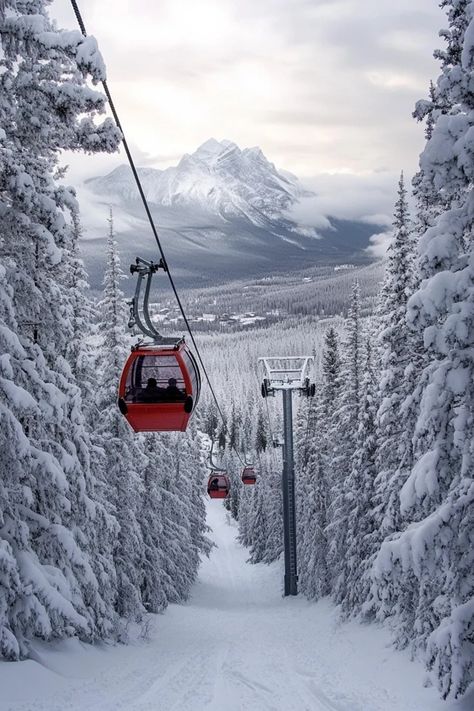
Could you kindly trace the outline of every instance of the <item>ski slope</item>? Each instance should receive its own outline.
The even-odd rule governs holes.
[[[128,646],[88,646],[74,640],[35,647],[36,659],[18,663],[0,663],[0,711],[398,711],[468,711],[469,703],[447,704],[440,701],[432,688],[423,688],[424,671],[421,665],[410,662],[407,654],[394,651],[384,630],[355,623],[341,624],[333,607],[327,602],[311,604],[302,598],[281,598],[281,565],[246,565],[247,551],[236,542],[236,530],[221,503],[215,501],[208,504],[208,518],[217,547],[203,564],[190,601],[187,605],[170,607],[165,614],[154,618],[149,638]]]

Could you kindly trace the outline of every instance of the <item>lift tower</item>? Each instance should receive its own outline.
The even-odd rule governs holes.
[[[284,596],[297,595],[297,578],[296,523],[293,430],[292,399],[292,391],[298,391],[301,396],[312,397],[315,393],[315,384],[311,383],[307,373],[310,365],[314,359],[309,356],[296,356],[294,357],[276,357],[258,358],[265,368],[265,376],[262,383],[261,391],[263,397],[275,396],[277,391],[282,391],[283,399],[283,422],[284,432],[282,481],[285,567],[284,588]]]

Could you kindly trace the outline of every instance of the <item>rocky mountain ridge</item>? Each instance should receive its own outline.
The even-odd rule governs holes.
[[[146,167],[138,169],[144,190],[161,236],[169,264],[178,278],[191,285],[266,275],[291,273],[308,267],[349,263],[362,264],[371,260],[365,250],[376,226],[330,218],[329,227],[319,229],[299,223],[292,215],[292,209],[303,199],[311,198],[314,194],[305,188],[295,176],[277,169],[258,147],[241,149],[231,141],[210,138],[191,154],[185,154],[176,165],[162,170]],[[124,261],[133,261],[137,255],[154,258],[156,249],[131,170],[123,164],[104,176],[91,178],[85,182],[85,189],[92,204],[90,214],[104,211],[112,204],[116,218],[116,231]],[[103,241],[106,231],[102,224],[100,232],[86,228],[90,237],[83,242],[84,253],[94,286],[98,285],[103,262]]]

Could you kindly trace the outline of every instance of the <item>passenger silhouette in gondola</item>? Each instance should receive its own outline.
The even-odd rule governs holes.
[[[146,402],[157,402],[162,400],[163,390],[157,386],[157,380],[152,377],[148,379],[147,384],[143,392],[143,400]]]
[[[170,378],[168,381],[168,386],[165,391],[165,397],[167,401],[177,401],[185,399],[185,395],[177,386],[177,380],[174,378]]]
[[[219,481],[218,477],[216,477],[211,480],[209,488],[210,490],[215,491],[219,490]]]

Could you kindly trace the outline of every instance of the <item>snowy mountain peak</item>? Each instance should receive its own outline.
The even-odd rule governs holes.
[[[220,142],[213,137],[211,137],[202,144],[197,148],[196,153],[209,152],[216,152],[220,151],[222,147]]]
[[[191,166],[201,166],[207,171],[211,172],[227,161],[233,160],[233,156],[237,161],[242,156],[242,152],[236,144],[228,140],[224,140],[220,142],[213,138],[211,138],[200,146],[193,154],[185,154],[179,163],[178,168],[188,168]]]
[[[239,150],[236,144],[231,141],[227,140],[220,141],[220,142],[213,138],[210,138],[201,145],[197,149],[192,155],[204,159],[210,157],[217,156],[229,148],[233,148]]]
[[[243,150],[244,155],[250,156],[253,158],[266,161],[267,160],[262,151],[259,147],[255,146],[256,147],[247,148]]]
[[[266,221],[278,218],[301,197],[308,194],[297,181],[289,179],[269,161],[259,147],[241,149],[231,140],[218,141],[213,137],[201,144],[193,154],[185,154],[177,165],[162,171],[150,168],[139,170],[147,198],[152,202],[167,206],[191,205],[226,218],[233,216],[244,217],[254,224],[261,226]],[[137,200],[138,196],[131,172],[127,166],[120,166],[108,175],[87,181],[96,193],[109,195],[114,194],[122,199]]]

